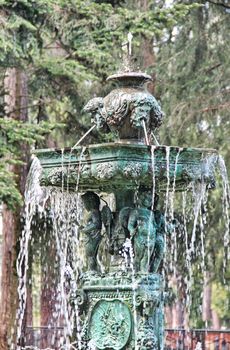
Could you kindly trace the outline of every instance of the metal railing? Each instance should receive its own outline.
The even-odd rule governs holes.
[[[165,345],[164,350],[230,350],[230,330],[221,330],[199,329],[192,329],[188,330],[182,329],[165,329]],[[25,331],[22,338],[22,346],[29,350],[30,349],[45,349],[60,350],[60,344],[63,344],[62,340],[64,335],[62,327],[26,327]]]
[[[230,330],[222,330],[200,329],[192,329],[188,330],[182,329],[165,329],[165,350],[230,350]]]

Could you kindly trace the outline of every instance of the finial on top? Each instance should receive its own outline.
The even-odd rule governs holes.
[[[127,36],[128,40],[128,53],[130,57],[132,54],[132,40],[133,36],[131,32],[129,32]]]

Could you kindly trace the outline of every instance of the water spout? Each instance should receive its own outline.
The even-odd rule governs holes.
[[[151,144],[149,142],[147,131],[146,126],[144,119],[142,119],[142,124],[144,132],[146,145],[147,145]]]
[[[96,126],[96,124],[94,124],[80,139],[71,149],[72,150],[74,150],[85,138],[89,133],[90,135],[90,133]]]

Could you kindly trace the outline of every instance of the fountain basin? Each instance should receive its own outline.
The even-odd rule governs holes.
[[[70,148],[60,149],[42,149],[34,151],[34,155],[38,157],[42,166],[41,184],[45,186],[55,186],[73,189],[77,188],[81,191],[103,191],[110,192],[127,189],[134,189],[141,186],[151,189],[154,185],[157,191],[165,191],[168,185],[178,191],[187,189],[189,184],[193,182],[205,182],[210,189],[215,186],[214,174],[218,157],[217,151],[213,149],[183,148],[163,146],[149,146],[142,144],[124,143],[118,142],[116,143],[108,143],[85,146],[80,146],[72,150]]]

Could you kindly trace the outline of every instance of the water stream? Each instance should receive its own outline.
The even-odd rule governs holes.
[[[49,240],[54,240],[56,249],[55,265],[57,269],[56,278],[55,307],[51,323],[46,326],[56,328],[56,334],[61,326],[62,332],[62,337],[59,336],[58,345],[60,349],[82,349],[82,332],[79,314],[79,308],[76,296],[78,289],[78,282],[81,271],[82,262],[79,238],[79,224],[83,209],[78,190],[85,147],[81,147],[80,160],[77,175],[77,179],[75,191],[70,191],[69,186],[70,162],[65,166],[65,154],[62,150],[62,177],[61,188],[42,188],[39,183],[41,171],[41,166],[37,158],[33,160],[27,180],[25,196],[25,223],[20,244],[20,249],[17,264],[17,270],[19,281],[18,288],[19,306],[17,314],[16,335],[18,345],[17,350],[24,348],[20,345],[23,321],[26,309],[27,291],[27,279],[29,246],[33,230],[34,217],[38,217],[42,220],[46,220],[47,214],[52,223],[52,232]],[[207,193],[206,184],[202,182],[191,184],[192,191],[183,191],[178,202],[176,189],[176,174],[181,152],[181,147],[176,155],[173,171],[173,179],[170,180],[170,147],[166,147],[165,163],[166,167],[166,183],[165,206],[164,211],[166,226],[165,232],[167,231],[171,223],[175,218],[175,212],[178,212],[178,203],[180,203],[182,233],[178,237],[178,228],[173,228],[171,232],[170,245],[165,244],[165,265],[170,262],[170,271],[173,271],[174,278],[177,278],[177,268],[178,253],[183,243],[184,251],[183,256],[187,274],[184,281],[186,288],[186,297],[185,304],[188,311],[191,306],[191,291],[194,283],[193,276],[193,257],[199,258],[203,276],[206,270],[205,262],[206,256],[206,237],[205,228],[207,221]],[[223,241],[225,253],[224,270],[230,257],[229,252],[230,235],[229,228],[229,208],[230,190],[226,168],[223,158],[219,156],[219,167],[222,180],[222,193],[223,211],[225,219],[225,231],[223,237]],[[136,305],[136,277],[132,242],[129,240],[125,242],[124,252],[126,252],[124,269],[131,268],[132,278],[134,311]],[[156,193],[155,154],[156,146],[151,146],[151,165],[153,174],[152,197],[152,210],[153,212]],[[72,342],[73,334],[77,334],[76,341]],[[134,330],[137,323],[134,312]],[[53,347],[57,346],[56,340],[53,338]],[[46,247],[49,248],[49,242]]]
[[[226,265],[228,260],[230,260],[230,219],[229,215],[230,201],[230,189],[227,171],[226,167],[225,162],[222,156],[219,156],[219,169],[222,180],[222,191],[223,189],[222,196],[222,200],[223,212],[225,219],[225,223],[224,244],[225,253],[224,260],[224,270],[226,269]]]

